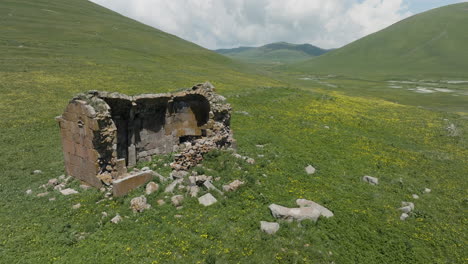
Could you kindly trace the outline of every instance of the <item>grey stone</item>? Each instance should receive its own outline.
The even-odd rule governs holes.
[[[246,161],[247,163],[252,165],[255,164],[255,160],[252,158],[247,158]]]
[[[40,170],[35,170],[34,169],[33,174],[42,174],[42,171]]]
[[[39,197],[44,197],[48,195],[50,193],[48,192],[42,192],[44,193],[40,193],[35,196]]]
[[[157,201],[158,205],[161,206],[165,204],[166,202],[164,200],[160,199],[158,200]]]
[[[172,193],[177,185],[183,181],[182,179],[178,179],[176,180],[175,180],[165,188],[164,192],[167,193]]]
[[[414,199],[419,199],[419,196],[417,194],[413,194],[412,197]]]
[[[59,183],[58,179],[54,178],[53,179],[49,179],[48,183],[46,184],[50,186],[55,186],[59,184]]]
[[[123,220],[121,216],[118,214],[109,221],[113,223],[116,224],[122,221]]]
[[[403,207],[408,206],[412,209],[410,210],[414,210],[415,206],[414,207],[414,203],[410,202],[404,202],[403,200],[402,205]]]
[[[430,193],[431,191],[431,189],[427,188],[425,188],[424,191],[424,193]]]
[[[191,197],[197,197],[198,195],[198,193],[200,189],[197,185],[193,185],[188,187],[189,189],[189,193]]]
[[[305,166],[305,170],[308,175],[314,174],[316,170],[313,166],[309,165],[306,167]]]
[[[234,181],[227,185],[225,185],[224,184],[223,189],[225,192],[234,191],[238,189],[238,188],[244,184],[246,184],[242,181],[238,180],[234,180]]]
[[[81,184],[80,187],[82,190],[88,190],[92,188],[92,186],[85,184]]]
[[[296,208],[289,208],[274,204],[271,204],[269,207],[273,216],[273,217],[291,222],[294,220],[299,221],[307,220],[308,219],[313,221],[316,222],[321,214],[317,209],[308,207]]]
[[[184,199],[183,195],[176,195],[171,198],[171,200],[172,204],[176,207],[178,207],[182,205]]]
[[[276,233],[279,230],[280,226],[279,224],[275,222],[271,222],[261,221],[260,223],[260,227],[262,231],[266,233],[271,235]]]
[[[378,178],[372,177],[373,176],[369,176],[365,175],[367,176],[363,176],[362,180],[372,185],[378,185]]]
[[[216,198],[211,194],[209,193],[206,194],[198,198],[199,203],[205,206],[209,206],[217,202]]]
[[[143,194],[142,196],[133,198],[130,203],[131,204],[130,208],[134,211],[132,212],[141,212],[151,207],[151,205],[147,204],[147,200],[145,196]]]
[[[405,220],[410,216],[406,213],[402,213],[400,217],[400,220],[404,221]]]
[[[149,195],[157,191],[158,191],[159,187],[160,186],[156,183],[154,182],[150,182],[146,185],[145,192],[148,196]]]
[[[144,167],[140,170],[143,171],[147,171],[151,169],[148,167]]]
[[[189,175],[189,172],[181,170],[177,171],[172,171],[170,175],[173,179],[181,179]]]
[[[27,195],[31,195],[32,194],[32,190],[30,189],[29,188],[26,192]]]
[[[72,209],[79,209],[81,206],[81,204],[79,203],[74,205],[73,204]]]
[[[327,218],[334,216],[333,212],[319,204],[305,199],[298,199],[297,198],[296,203],[299,207],[308,207],[313,208],[319,211],[321,216],[323,216]]]
[[[398,209],[400,210],[404,213],[410,213],[412,210],[413,209],[409,206],[404,206]]]
[[[79,193],[75,190],[71,188],[67,188],[67,189],[62,190],[59,192],[63,195],[67,196],[73,194],[77,194]]]
[[[215,187],[210,181],[206,181],[202,184],[209,190],[212,190],[216,191],[221,194],[223,194],[220,190]]]

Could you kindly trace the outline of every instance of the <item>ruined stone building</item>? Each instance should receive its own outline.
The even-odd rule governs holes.
[[[231,106],[225,103],[224,97],[216,94],[213,86],[209,83],[204,83],[180,92],[157,94],[146,94],[131,96],[118,93],[91,91],[86,94],[80,94],[72,99],[61,116],[56,118],[59,124],[62,140],[66,172],[70,175],[96,187],[100,187],[104,184],[110,185],[127,174],[127,166],[132,167],[139,161],[150,159],[152,155],[165,154],[177,151],[181,151],[171,165],[174,170],[186,170],[201,161],[202,155],[213,148],[228,147],[234,144],[230,128]],[[185,142],[190,142],[190,148],[180,150],[179,145]]]

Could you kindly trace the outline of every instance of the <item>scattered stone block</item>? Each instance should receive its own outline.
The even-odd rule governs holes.
[[[141,212],[151,207],[151,205],[147,204],[147,200],[145,196],[143,194],[142,196],[133,198],[130,203],[131,204],[130,208],[134,211],[132,212]]]
[[[406,213],[402,213],[400,217],[400,220],[404,221],[405,220],[410,216]]]
[[[176,195],[171,198],[171,200],[172,204],[176,207],[178,207],[182,205],[184,199],[183,195]]]
[[[313,166],[309,165],[305,168],[306,173],[309,175],[313,174],[317,171],[316,170]]]
[[[210,181],[206,181],[202,184],[209,190],[212,190],[216,191],[221,194],[223,194],[220,190],[215,187]]]
[[[81,206],[81,204],[79,203],[74,205],[73,204],[72,209],[79,209]]]
[[[308,219],[313,221],[316,222],[321,214],[317,209],[309,207],[295,208],[289,208],[275,204],[270,204],[269,208],[272,214],[275,218],[284,220],[290,222],[294,220],[299,221],[299,222]]]
[[[188,187],[190,196],[193,197],[197,197],[198,195],[198,193],[200,189],[197,185],[193,185]]]
[[[116,224],[122,221],[123,220],[121,216],[118,214],[109,221],[113,223]]]
[[[122,196],[135,189],[143,185],[152,179],[153,175],[150,171],[141,171],[143,172],[138,172],[134,174],[131,174],[125,177],[113,181],[113,195],[116,197]]]
[[[55,197],[51,197],[50,199],[49,197],[49,201],[55,201],[57,199]]]
[[[243,181],[238,180],[234,180],[234,181],[227,185],[225,185],[223,186],[223,190],[226,192],[233,191],[237,190],[239,187],[245,184]]]
[[[424,191],[424,193],[430,193],[431,191],[431,189],[427,188],[425,188]]]
[[[378,178],[372,177],[373,176],[369,176],[365,175],[367,176],[363,176],[362,180],[365,182],[366,182],[372,185],[378,185]]]
[[[149,182],[146,186],[145,192],[148,196],[149,195],[157,191],[158,191],[159,187],[159,185],[157,183],[153,182]]]
[[[164,205],[166,202],[164,200],[160,199],[158,201],[157,199],[157,204],[160,206]]]
[[[299,207],[308,207],[313,208],[319,211],[321,216],[323,216],[327,218],[332,217],[334,216],[333,212],[319,204],[305,199],[298,199],[297,198],[296,203]]]
[[[40,193],[35,196],[39,197],[44,197],[48,195],[50,193],[48,192],[42,192],[44,193]]]
[[[217,202],[217,200],[212,194],[208,193],[198,198],[199,203],[205,206],[209,206]]]
[[[50,178],[47,184],[49,186],[55,186],[59,184],[59,180],[55,178],[51,179]]]
[[[172,193],[177,185],[180,183],[182,183],[183,179],[179,179],[175,180],[165,188],[164,192],[167,193]]]
[[[34,170],[33,173],[34,174],[38,175],[36,174],[42,174],[42,171],[40,170]]]
[[[271,222],[261,221],[260,224],[260,229],[264,232],[271,235],[276,233],[279,230],[280,226],[279,224],[275,222]]]
[[[90,190],[88,189],[92,188],[92,186],[85,184],[81,184],[80,187],[82,190]]]
[[[71,188],[68,188],[60,191],[61,194],[66,196],[74,194],[78,194],[79,193],[75,190]]]
[[[26,192],[27,195],[31,195],[32,194],[32,190],[30,189],[29,188]]]
[[[413,194],[412,197],[414,199],[419,199],[419,196],[417,194]]]

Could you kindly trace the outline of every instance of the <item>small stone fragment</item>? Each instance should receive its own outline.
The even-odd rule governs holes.
[[[50,199],[49,197],[49,201],[55,201],[57,199],[55,197],[51,197]]]
[[[40,193],[35,196],[39,197],[44,197],[48,195],[50,193],[48,192],[42,192],[44,193]]]
[[[177,184],[181,183],[184,180],[182,179],[178,179],[176,180],[175,180],[165,188],[164,192],[167,193],[172,193],[174,190]]]
[[[74,205],[73,204],[72,209],[77,209],[81,207],[81,204],[79,203]]]
[[[176,207],[181,206],[184,199],[183,195],[176,195],[171,198],[171,200],[172,204]]]
[[[101,218],[105,218],[108,217],[108,216],[107,212],[102,212],[101,214]]]
[[[306,173],[309,175],[314,174],[316,170],[313,166],[309,165],[305,168]]]
[[[212,190],[216,191],[221,194],[223,193],[218,189],[209,181],[205,181],[203,184],[208,190]]]
[[[204,205],[205,206],[209,206],[217,202],[216,198],[211,194],[209,193],[206,194],[198,198],[200,204]]]
[[[404,221],[405,220],[410,216],[406,213],[402,213],[400,217],[400,220]]]
[[[369,176],[365,175],[367,176],[363,176],[362,180],[372,185],[378,185],[378,178],[372,177],[373,176]]]
[[[246,161],[247,163],[252,165],[255,164],[255,160],[252,158],[247,158]]]
[[[431,189],[427,188],[425,188],[424,191],[424,193],[430,193],[431,191]]]
[[[184,216],[182,215],[174,215],[175,218],[182,218]]]
[[[141,212],[151,207],[151,205],[147,204],[147,200],[145,196],[143,194],[142,196],[133,198],[130,203],[132,203],[131,204],[130,208],[135,212]]]
[[[158,191],[159,187],[159,185],[157,183],[153,182],[149,182],[146,186],[145,192],[148,196],[149,195],[157,191]]]
[[[80,187],[81,189],[86,190],[93,188],[92,187],[92,186],[85,184],[81,184]]]
[[[40,170],[35,170],[34,169],[33,174],[42,174],[42,171]]]
[[[110,220],[112,223],[116,224],[122,221],[122,217],[118,214]]]
[[[69,195],[74,194],[78,194],[78,192],[76,190],[69,188],[65,189],[60,191],[61,194],[66,196]]]
[[[272,222],[261,221],[260,223],[261,225],[260,227],[262,231],[266,233],[271,235],[276,233],[279,230],[280,226],[278,223]]]
[[[197,185],[192,185],[194,186],[189,186],[188,188],[190,196],[193,197],[197,197],[198,195],[198,193],[200,189]]]
[[[413,194],[412,197],[414,199],[419,199],[419,196],[417,194]]]
[[[27,195],[31,195],[32,194],[32,190],[30,189],[29,188],[26,192]]]
[[[59,191],[60,191],[67,186],[63,183],[61,183],[59,184],[55,186],[54,185],[54,190]]]
[[[50,186],[55,186],[59,184],[59,183],[58,179],[54,178],[53,179],[49,179],[48,183],[46,184]]]
[[[158,201],[157,199],[157,204],[160,206],[164,205],[166,202],[164,200],[160,199]]]
[[[140,170],[143,171],[147,171],[151,169],[148,167],[144,167]]]
[[[239,180],[236,180],[230,183],[231,184],[225,185],[223,186],[223,190],[226,192],[238,190],[237,189],[244,184],[244,182]]]
[[[415,206],[414,207],[414,203],[410,202],[404,202],[403,200],[402,204],[403,208],[404,206],[408,206],[412,209],[410,210],[414,210]]]

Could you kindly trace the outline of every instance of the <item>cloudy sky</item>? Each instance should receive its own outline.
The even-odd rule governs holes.
[[[90,0],[96,3],[139,21],[197,44],[210,49],[227,48],[242,46],[258,46],[274,42],[283,41],[294,43],[309,43],[324,48],[337,48],[364,36],[384,28],[408,16],[433,8],[449,4],[467,1],[449,0]]]

